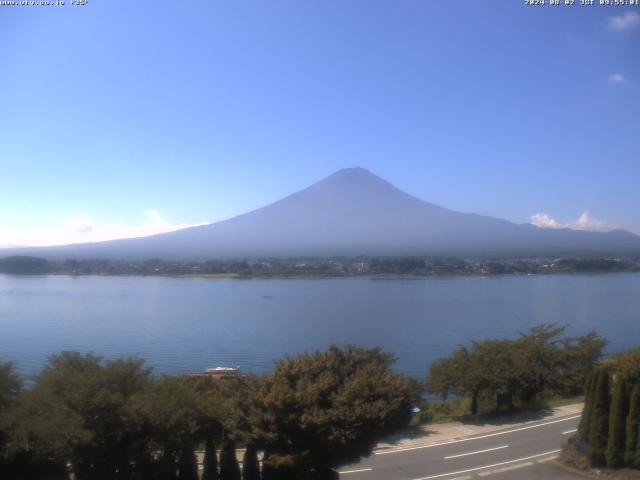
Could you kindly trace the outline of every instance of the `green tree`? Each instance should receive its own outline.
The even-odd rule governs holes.
[[[594,393],[587,453],[587,457],[590,463],[595,466],[602,466],[606,465],[606,460],[605,456],[608,442],[608,433],[610,409],[610,390],[609,373],[608,369],[603,367],[599,370],[596,381],[596,385]]]
[[[11,434],[14,421],[13,414],[11,408],[15,399],[21,391],[22,383],[20,379],[14,372],[14,364],[10,363],[0,363],[0,478],[10,478],[18,467],[15,456],[15,452],[10,453],[8,448],[9,439]]]
[[[192,448],[187,448],[182,449],[179,456],[178,463],[178,480],[199,480],[198,471],[197,461],[195,453]]]
[[[427,378],[427,389],[429,393],[439,396],[442,401],[446,401],[451,393],[458,393],[464,390],[466,386],[461,380],[463,375],[469,367],[468,353],[466,347],[458,347],[451,357],[442,358],[436,361],[431,366]]]
[[[242,480],[260,480],[260,471],[256,448],[255,448],[254,444],[250,443],[246,447],[243,458]]]
[[[241,480],[241,473],[237,458],[235,442],[231,439],[226,437],[221,451],[220,466],[220,480]]]
[[[611,369],[624,378],[631,384],[640,383],[640,347],[638,347],[633,349],[618,353],[611,358],[608,363]]]
[[[135,450],[136,435],[127,427],[127,407],[130,400],[139,390],[144,389],[149,380],[149,371],[139,359],[115,360],[104,364],[100,358],[90,354],[84,355],[74,352],[64,352],[50,358],[43,371],[37,378],[34,386],[21,400],[18,415],[21,420],[19,429],[16,435],[16,442],[49,457],[71,462],[79,480],[86,478],[112,478],[116,476],[125,478],[131,475],[132,461],[130,453]]]
[[[517,372],[521,402],[526,403],[543,398],[546,391],[566,397],[581,394],[588,377],[601,358],[603,349],[607,342],[597,332],[590,332],[580,337],[563,337],[566,327],[560,327],[553,324],[543,324],[532,328],[515,341],[515,349]]]
[[[640,383],[635,385],[632,391],[629,404],[629,413],[626,422],[626,438],[627,442],[624,457],[624,463],[628,466],[634,468],[640,467],[640,392]]]
[[[471,413],[476,416],[481,398],[494,399],[497,408],[514,407],[515,400],[524,405],[544,398],[547,392],[562,395],[574,395],[582,392],[588,375],[600,359],[606,342],[593,331],[581,337],[562,337],[565,329],[551,324],[535,326],[515,340],[489,339],[473,342],[470,348],[458,346],[451,356],[434,362],[427,377],[427,390],[445,400],[450,393],[471,398]]]
[[[442,358],[435,362],[430,368],[426,383],[428,392],[440,396],[444,402],[450,394],[471,397],[471,415],[478,415],[479,400],[484,384],[483,379],[485,376],[479,367],[473,363],[474,359],[471,358],[472,352],[464,346],[458,346],[450,357]]]
[[[529,403],[539,398],[545,390],[556,383],[558,370],[562,361],[561,336],[566,328],[550,324],[542,324],[531,328],[528,332],[520,334],[520,338],[514,341],[511,353],[514,357],[513,363],[515,367],[512,372],[515,378],[515,384],[522,403]]]
[[[390,370],[395,359],[378,348],[367,350],[351,346],[344,348],[333,346],[328,351],[300,355],[278,362],[274,372],[265,378],[260,395],[263,410],[256,427],[257,435],[270,453],[269,462],[274,467],[289,466],[297,472],[300,478],[359,459],[361,455],[368,455],[381,437],[407,425],[410,419],[413,388],[406,378]]]
[[[592,331],[582,336],[576,337],[569,337],[562,340],[562,347],[559,353],[559,361],[556,372],[552,380],[551,388],[562,395],[568,397],[583,394],[583,389],[588,377],[592,373],[594,368],[602,360],[603,350],[607,343],[607,341],[597,333]]]
[[[11,421],[10,408],[14,400],[20,392],[22,387],[21,379],[15,373],[13,363],[0,363],[0,462],[2,462],[3,452],[5,452],[4,447],[8,439]]]
[[[606,456],[607,466],[611,468],[618,468],[623,465],[624,459],[626,436],[626,420],[628,412],[628,395],[625,380],[619,376],[614,382],[614,387],[609,421],[608,442]]]
[[[178,467],[175,456],[173,452],[165,451],[160,456],[157,462],[156,468],[158,480],[176,480]]]
[[[218,467],[218,463],[216,449],[213,439],[210,436],[205,443],[205,450],[203,464],[203,469],[202,480],[219,480]]]
[[[276,467],[272,464],[271,459],[269,454],[265,451],[263,455],[262,469],[261,474],[261,480],[282,480],[278,477],[278,473]]]
[[[129,420],[135,431],[139,432],[144,444],[144,451],[162,452],[160,466],[164,476],[171,476],[170,470],[176,470],[176,461],[184,450],[193,450],[201,441],[202,436],[200,422],[201,415],[199,408],[198,394],[189,378],[163,376],[153,380],[149,386],[134,397],[128,410]]]
[[[6,408],[10,403],[20,392],[22,388],[22,382],[19,376],[15,372],[15,365],[12,363],[4,362],[0,362],[0,411]]]
[[[485,341],[474,342],[470,357],[472,371],[466,373],[466,378],[471,378],[479,393],[494,400],[497,411],[504,403],[509,408],[513,406],[513,399],[521,389],[522,379],[518,374],[518,365],[514,342],[506,340],[483,340]]]
[[[585,396],[585,400],[583,409],[578,429],[578,434],[583,440],[587,441],[589,437],[589,432],[590,428],[592,407],[595,392],[597,372],[593,372],[588,378],[584,392]]]

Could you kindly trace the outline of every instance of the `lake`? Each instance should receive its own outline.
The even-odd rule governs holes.
[[[449,353],[458,344],[489,337],[512,337],[540,322],[567,325],[569,334],[582,334],[593,328],[610,340],[609,352],[640,344],[640,273],[627,274],[411,278],[253,279],[249,280],[153,277],[0,276],[0,360],[16,361],[20,374],[31,375],[39,370],[49,354],[66,349],[95,352],[106,357],[137,355],[145,358],[155,371],[164,373],[197,372],[212,366],[239,366],[242,370],[260,373],[271,369],[276,359],[305,350],[323,349],[332,343],[380,346],[399,357],[395,369],[422,379],[431,361]]]

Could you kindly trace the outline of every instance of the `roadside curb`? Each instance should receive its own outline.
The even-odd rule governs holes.
[[[487,435],[513,429],[524,428],[531,425],[546,421],[553,421],[560,420],[580,414],[583,404],[579,403],[556,408],[553,414],[549,415],[545,418],[504,424],[491,428],[484,429],[480,428],[476,431],[461,435],[459,430],[473,428],[475,426],[458,422],[453,422],[427,425],[426,428],[431,427],[439,428],[438,430],[425,432],[424,436],[413,439],[406,439],[400,438],[396,443],[382,442],[373,449],[373,454],[383,454],[390,451],[405,449],[410,450],[415,449],[426,448],[433,445],[451,443],[460,441],[478,436]],[[457,430],[455,434],[449,435],[445,433],[448,430]],[[426,438],[436,436],[437,438],[428,439]]]
[[[559,456],[554,462],[554,464],[561,468],[569,473],[580,476],[584,478],[593,479],[602,479],[603,477],[595,474],[591,474],[587,472],[579,470],[569,466],[562,462]]]

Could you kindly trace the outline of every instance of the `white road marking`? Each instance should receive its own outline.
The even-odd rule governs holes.
[[[340,474],[347,474],[365,472],[370,471],[373,469],[371,468],[363,468],[365,469],[361,469],[342,471],[337,472]]]
[[[502,446],[496,447],[467,453],[448,456],[444,457],[444,459],[450,459],[467,456],[477,454],[493,451],[507,448],[510,446],[508,445],[504,445]]]
[[[569,430],[562,432],[563,435],[571,434],[572,433],[577,432],[577,429],[573,429]]]
[[[400,448],[392,450],[385,450],[374,452],[375,455],[382,455],[400,452],[409,451],[446,445],[482,439],[500,435],[503,435],[511,433],[545,426],[575,419],[580,418],[581,414],[547,422],[539,424],[522,427],[506,431],[487,434],[474,437],[453,440],[432,444]]]
[[[543,463],[554,460],[555,459],[559,456],[555,455],[553,456],[537,460],[537,463]]]
[[[497,474],[521,468],[529,467],[534,465],[533,462],[525,462],[527,463],[523,463],[492,470],[484,472],[481,472],[477,475],[480,477]]]
[[[452,472],[435,475],[413,479],[414,480],[428,480],[453,475],[457,475],[490,468],[521,462],[535,458],[551,455],[560,452],[560,450],[554,450],[530,456],[512,460],[484,466],[478,467]]]

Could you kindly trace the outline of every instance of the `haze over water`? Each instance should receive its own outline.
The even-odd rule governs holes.
[[[66,349],[95,352],[106,357],[140,355],[158,372],[171,373],[198,371],[214,366],[235,366],[258,373],[270,370],[276,359],[305,350],[323,349],[332,343],[380,346],[399,357],[395,368],[412,376],[423,377],[432,361],[449,353],[458,344],[489,337],[512,337],[534,325],[547,322],[568,325],[570,334],[582,334],[593,328],[611,341],[608,351],[616,351],[640,343],[640,274],[623,274],[425,278],[275,279],[230,280],[196,278],[25,276],[0,275],[0,360],[17,361],[19,373],[30,375],[38,372],[48,355]]]

